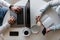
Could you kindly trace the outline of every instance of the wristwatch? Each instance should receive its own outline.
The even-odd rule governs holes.
[[[10,9],[14,6],[12,5],[10,5],[9,8]]]

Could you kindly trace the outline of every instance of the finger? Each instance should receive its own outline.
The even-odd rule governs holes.
[[[15,9],[16,14],[17,13],[21,12],[22,9],[18,7],[19,8]]]
[[[18,9],[17,10],[16,8],[15,13],[18,13]]]
[[[18,6],[17,8],[19,9],[23,9],[22,8]]]
[[[9,21],[10,24],[14,24],[14,21]]]
[[[36,20],[38,21],[38,16],[36,16]]]
[[[18,8],[17,7],[18,11],[22,11],[22,8]]]
[[[21,11],[18,7],[17,10],[18,13],[21,12]]]

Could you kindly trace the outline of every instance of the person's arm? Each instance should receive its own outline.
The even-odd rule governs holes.
[[[10,25],[7,21],[6,23],[1,26],[0,27],[0,33],[2,33],[11,26]]]
[[[51,27],[47,28],[50,30],[56,30],[60,29],[60,24],[56,24],[58,25],[55,25]]]
[[[40,8],[40,13],[41,15],[39,16],[43,16],[44,14],[44,12],[48,11],[46,10],[50,8],[50,4],[48,2],[41,10]]]
[[[60,5],[60,0],[53,0],[48,2],[50,5],[52,7]]]
[[[46,10],[50,7],[52,7],[60,5],[60,0],[52,0],[54,1],[49,1],[44,8],[40,9],[41,17],[43,15]]]
[[[15,19],[12,15],[9,20],[6,21],[8,22],[4,22],[6,23],[1,26],[0,27],[0,33],[2,33],[10,27],[10,25],[12,25],[15,23]]]
[[[3,6],[10,7],[10,4],[7,2],[3,0],[0,0],[0,4]]]

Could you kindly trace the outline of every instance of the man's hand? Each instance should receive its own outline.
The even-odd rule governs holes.
[[[10,9],[14,12],[16,13],[20,13],[22,9],[21,7],[17,6],[11,6]]]
[[[12,15],[8,21],[8,23],[12,25],[13,24],[14,24],[16,20],[15,19]]]

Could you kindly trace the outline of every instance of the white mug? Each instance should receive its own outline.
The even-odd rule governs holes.
[[[31,30],[29,28],[25,27],[24,29],[23,27],[22,34],[24,36],[30,36],[31,32]]]

